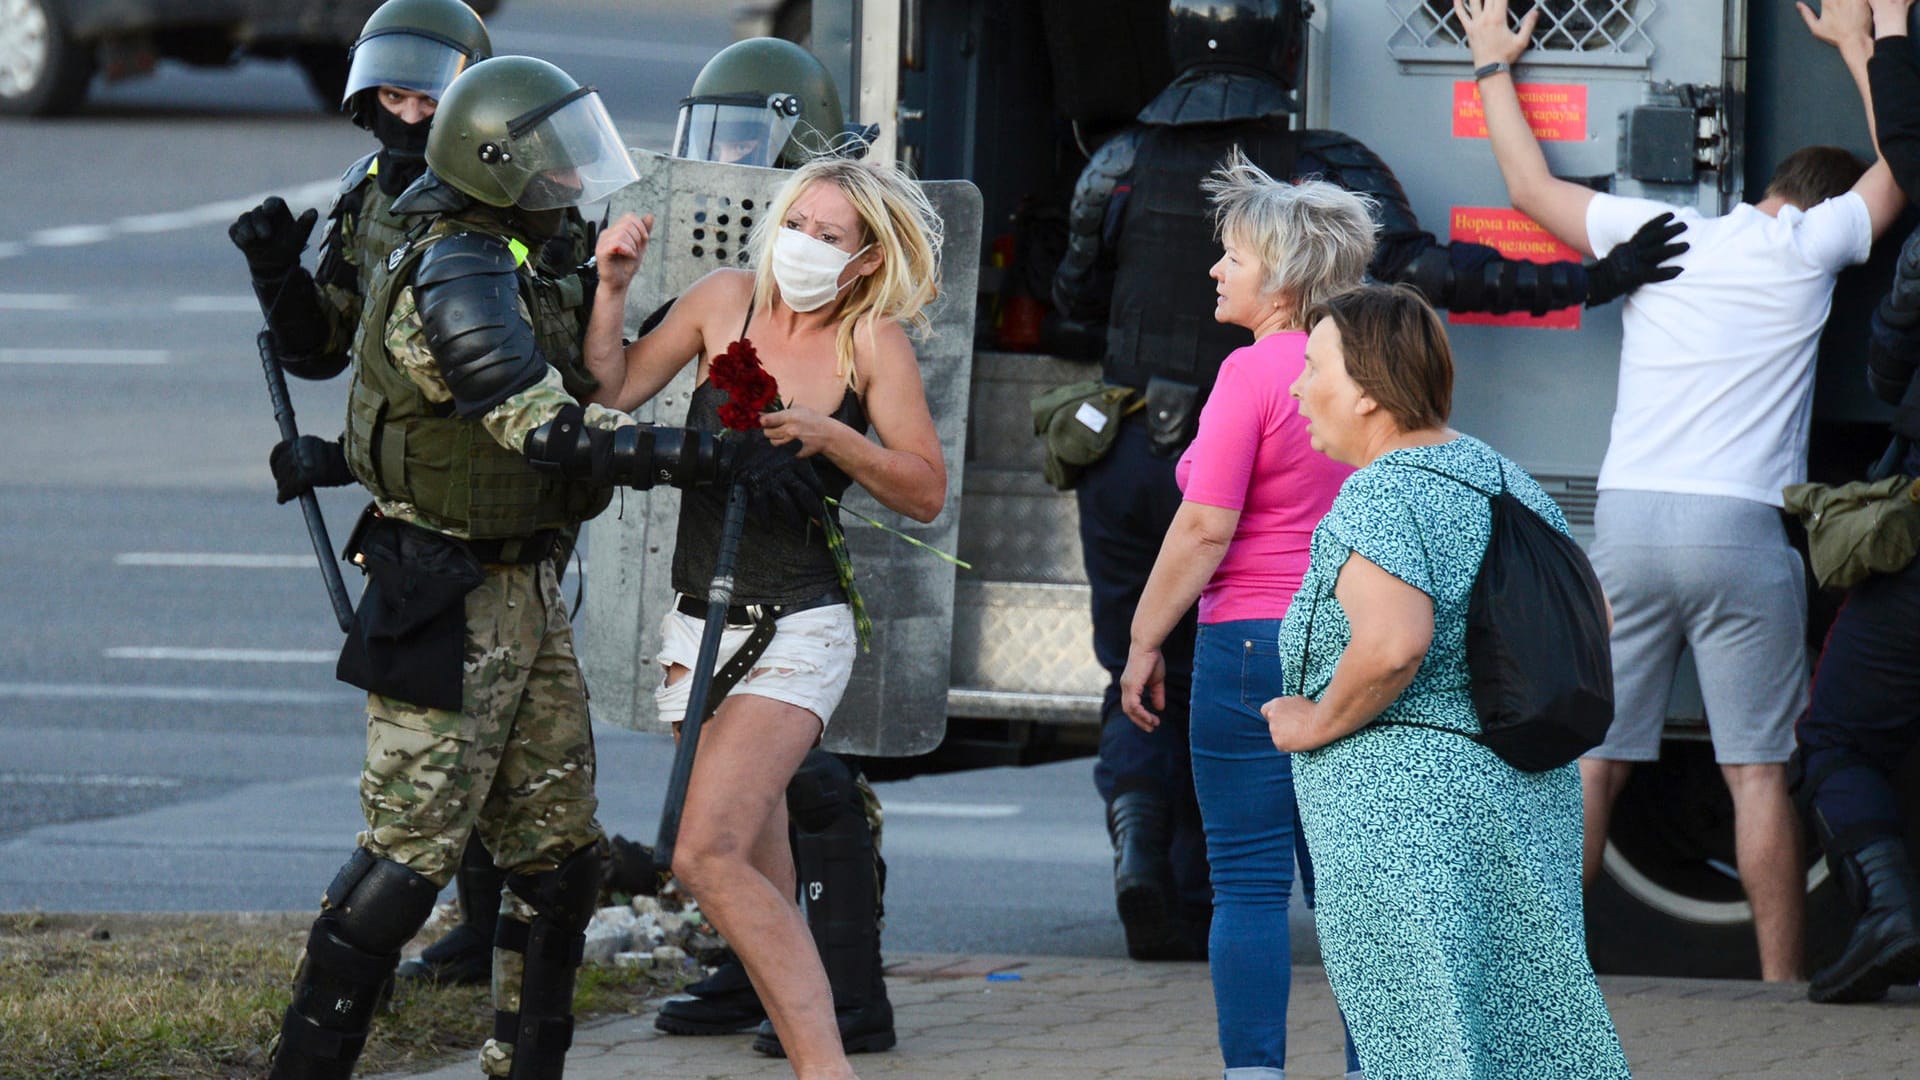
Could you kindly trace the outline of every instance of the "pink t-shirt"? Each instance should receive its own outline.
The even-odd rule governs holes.
[[[1304,368],[1305,332],[1272,334],[1227,356],[1201,414],[1197,436],[1176,465],[1176,477],[1186,501],[1241,511],[1235,533],[1223,559],[1199,597],[1200,623],[1282,618],[1308,566],[1311,532],[1330,508],[1342,482],[1353,470],[1311,449],[1306,424],[1288,390]]]

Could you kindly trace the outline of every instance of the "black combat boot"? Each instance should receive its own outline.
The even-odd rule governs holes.
[[[1175,913],[1169,852],[1171,832],[1169,805],[1155,794],[1141,789],[1118,793],[1108,806],[1108,825],[1114,848],[1114,873],[1116,904],[1126,939],[1129,956],[1138,960],[1188,960],[1204,956],[1204,948],[1197,949],[1191,933]]]
[[[395,973],[397,979],[417,980],[422,979],[445,985],[474,985],[487,983],[491,977],[493,944],[506,872],[498,870],[476,831],[470,834],[455,880],[462,922],[429,946],[417,958],[402,961]]]
[[[849,1054],[884,1051],[897,1045],[892,1007],[886,993],[879,953],[875,950],[870,978],[863,991],[844,1001],[840,987],[834,987],[837,1023],[843,1048]],[[769,1019],[760,1023],[752,1048],[761,1054],[783,1058],[787,1055]]]
[[[663,1033],[682,1035],[725,1035],[754,1031],[768,1016],[740,961],[730,956],[712,975],[687,987],[685,993],[664,1003],[654,1021],[655,1028]]]
[[[1851,852],[1829,849],[1826,857],[1860,914],[1841,955],[1835,962],[1813,976],[1807,992],[1811,1001],[1826,1003],[1872,1002],[1883,998],[1891,985],[1910,985],[1920,980],[1920,892],[1912,865],[1899,838],[1880,837]]]

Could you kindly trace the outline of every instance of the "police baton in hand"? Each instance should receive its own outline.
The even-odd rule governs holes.
[[[692,678],[689,701],[681,724],[654,853],[657,866],[670,868],[703,721],[718,705],[709,706],[720,642],[734,588],[734,567],[746,516],[748,493],[745,483],[733,483],[729,493],[713,576],[709,584],[706,619]]]
[[[308,531],[337,620],[343,632],[352,631],[354,612],[334,557],[324,518],[313,490],[307,490],[299,496]],[[284,375],[276,359],[270,333],[263,329],[256,338],[281,439],[290,442],[299,437]]]

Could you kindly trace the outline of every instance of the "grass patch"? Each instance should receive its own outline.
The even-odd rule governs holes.
[[[50,915],[0,914],[0,1077],[48,1080],[251,1078],[264,1074],[267,1048],[289,999],[293,971],[312,919],[311,914],[218,916]],[[389,1010],[378,1017],[356,1073],[366,1075],[431,1067],[477,1050],[492,1028],[488,988],[408,985],[397,991]],[[583,967],[575,1000],[578,1019],[639,1012],[661,989],[644,968]]]

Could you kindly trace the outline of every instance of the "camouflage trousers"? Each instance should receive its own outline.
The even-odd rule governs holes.
[[[555,562],[532,565],[488,567],[482,584],[467,596],[463,707],[459,712],[429,709],[370,693],[367,753],[359,790],[368,829],[359,835],[359,844],[444,886],[456,870],[469,833],[476,829],[498,865],[516,874],[550,871],[574,852],[605,840],[596,816],[595,759],[585,693]],[[518,952],[496,949],[491,993],[496,1011],[519,1012],[525,958]],[[480,1056],[485,1074],[503,1078],[510,1071],[513,1045],[489,1038]],[[502,895],[502,917],[526,924],[535,911],[508,890]]]
[[[476,828],[500,867],[521,873],[552,870],[571,853],[601,840],[594,789],[595,758],[582,677],[555,565],[547,561],[528,566],[488,566],[483,582],[464,600],[467,625],[462,709],[457,712],[427,708],[370,693],[367,750],[359,791],[367,827],[358,840],[374,854],[400,863],[440,885],[452,879],[470,831]]]

